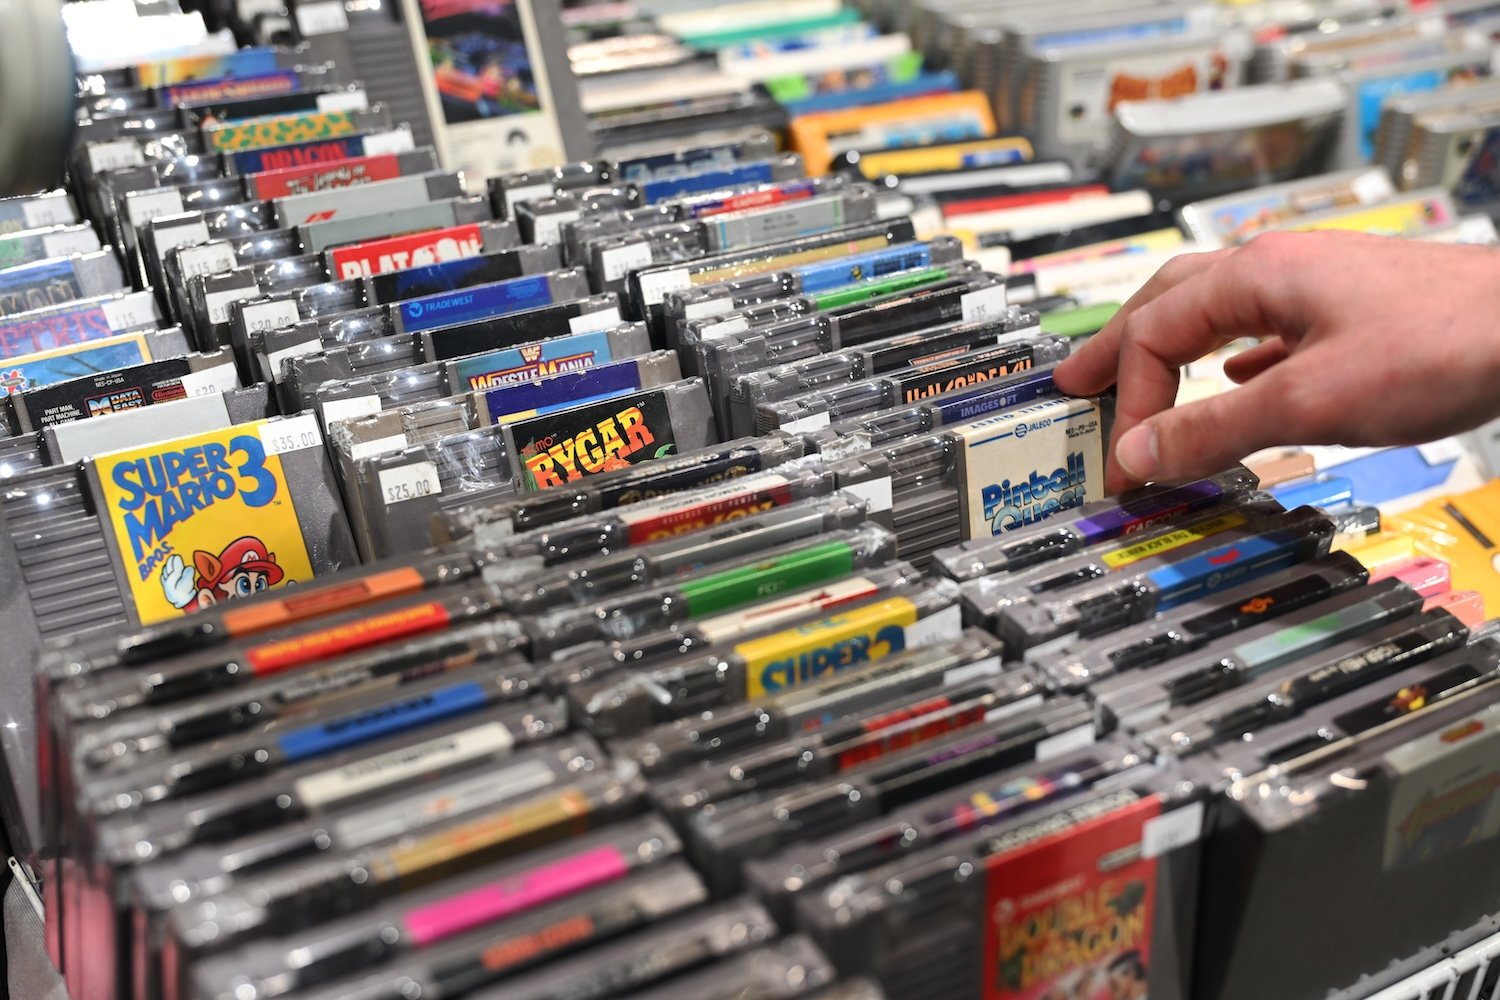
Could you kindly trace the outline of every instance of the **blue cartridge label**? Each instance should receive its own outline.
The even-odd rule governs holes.
[[[400,304],[399,308],[405,331],[411,333],[521,311],[553,303],[550,282],[546,274],[497,282],[462,290],[417,298]]]
[[[319,725],[289,731],[278,738],[277,744],[289,761],[294,762],[327,754],[418,726],[484,707],[487,702],[484,686],[474,682],[466,682],[418,696],[389,702],[356,714]]]

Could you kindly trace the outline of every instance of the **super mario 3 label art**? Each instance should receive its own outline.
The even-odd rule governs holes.
[[[137,450],[117,452],[97,458],[95,470],[104,502],[101,513],[109,522],[141,622],[150,624],[312,578],[312,568],[286,478],[282,455],[260,433],[267,425],[258,423],[234,426]]]

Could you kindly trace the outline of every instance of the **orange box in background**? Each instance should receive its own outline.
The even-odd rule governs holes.
[[[809,176],[819,176],[828,173],[836,157],[850,149],[873,150],[884,148],[878,141],[883,133],[899,129],[913,129],[924,125],[935,128],[968,129],[970,134],[955,137],[978,139],[993,136],[997,130],[989,98],[979,90],[897,101],[881,105],[805,115],[792,120],[790,131],[792,149],[802,155]]]

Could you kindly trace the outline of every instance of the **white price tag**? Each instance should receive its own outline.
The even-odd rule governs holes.
[[[891,510],[893,501],[891,480],[888,476],[877,480],[840,487],[842,490],[866,501],[868,513],[876,513]]]
[[[412,151],[415,147],[415,140],[411,131],[403,127],[388,132],[376,133],[366,136],[363,142],[363,151],[365,156],[392,155]]]
[[[368,107],[368,98],[366,92],[362,90],[354,90],[322,94],[318,96],[317,104],[319,112],[365,111]]]
[[[189,373],[181,377],[180,382],[184,390],[189,397],[218,394],[237,388],[239,383],[234,364],[217,364],[201,370]]]
[[[580,315],[569,320],[569,331],[574,334],[591,333],[607,330],[619,325],[623,322],[618,307],[612,306],[607,309]]]
[[[962,615],[959,606],[954,605],[918,621],[905,629],[907,647],[919,647],[954,640],[958,638],[962,631]]]
[[[645,243],[636,243],[603,251],[600,255],[600,262],[603,279],[607,282],[622,280],[631,272],[651,265],[652,259],[649,245]]]
[[[167,253],[176,248],[198,244],[206,244],[211,239],[205,222],[201,218],[187,224],[157,231],[156,244],[158,254],[164,259]]]
[[[180,191],[174,189],[151,192],[144,192],[128,195],[126,199],[127,217],[132,226],[138,228],[153,219],[166,215],[181,214],[184,210]]]
[[[963,295],[961,299],[962,322],[967,323],[975,323],[995,320],[1003,316],[1007,309],[1008,303],[1005,284],[1001,283],[993,286]]]
[[[797,433],[814,431],[827,426],[831,423],[831,417],[829,413],[823,412],[789,422],[780,426],[779,430],[789,433]]]
[[[138,143],[131,139],[118,139],[112,141],[92,144],[88,147],[87,158],[91,172],[96,174],[103,171],[144,165],[145,159],[144,154]]]
[[[403,433],[384,437],[370,441],[353,443],[349,452],[351,460],[355,461],[397,451],[402,451],[408,446],[407,437]]]
[[[304,36],[314,36],[340,33],[348,30],[349,22],[342,0],[324,0],[324,2],[299,5],[294,13],[298,27]]]
[[[985,658],[962,667],[957,667],[945,672],[943,678],[943,686],[945,687],[967,682],[982,678],[998,675],[1002,670],[1002,662],[999,656]]]
[[[373,395],[368,395],[346,399],[331,400],[323,403],[323,420],[325,429],[330,429],[335,422],[381,413],[382,408],[380,397]]]
[[[1441,465],[1462,460],[1465,456],[1464,448],[1457,438],[1445,438],[1437,441],[1417,446],[1420,455],[1429,465]]]
[[[77,216],[68,197],[48,195],[25,202],[22,206],[22,214],[26,230],[56,225],[71,225],[77,221]]]
[[[692,284],[688,269],[677,268],[656,274],[641,276],[641,288],[642,304],[647,306],[660,304],[669,293],[690,288]]]
[[[46,257],[64,257],[76,254],[94,252],[100,250],[100,244],[97,236],[90,227],[76,231],[62,232],[43,237],[43,247]]]
[[[275,330],[298,323],[301,319],[296,303],[292,301],[278,301],[244,306],[242,312],[246,330],[251,332]]]
[[[408,466],[380,471],[378,478],[382,496],[387,507],[410,501],[441,494],[442,490],[435,464],[431,462],[419,462]]]
[[[825,460],[832,461],[856,455],[871,450],[872,446],[870,436],[867,432],[857,432],[824,443],[819,450],[821,455]]]
[[[279,382],[282,374],[282,362],[287,359],[317,353],[323,349],[321,340],[314,338],[306,342],[272,352],[267,356],[266,365],[269,374],[272,379]]]
[[[257,16],[264,14],[279,14],[284,8],[282,0],[236,0],[236,9],[242,21],[248,24],[254,21]]]
[[[733,309],[733,298],[721,297],[699,302],[687,304],[684,308],[684,319],[691,320],[721,315]]]
[[[196,276],[216,274],[233,269],[238,263],[232,247],[229,243],[223,241],[199,246],[188,247],[181,250],[178,257],[182,275],[185,280]]]
[[[1141,854],[1143,859],[1152,859],[1165,853],[1194,843],[1201,837],[1204,823],[1205,811],[1204,803],[1200,801],[1148,820],[1143,826],[1142,835]]]
[[[720,339],[749,331],[749,320],[743,316],[737,316],[730,319],[704,326],[700,331],[701,338],[706,341]]]
[[[149,292],[141,292],[128,294],[118,299],[102,303],[101,307],[112,330],[117,332],[151,324],[158,318]]]
[[[578,221],[583,213],[573,210],[540,216],[535,220],[533,244],[558,243],[563,226],[568,223]]]
[[[217,325],[227,323],[230,317],[230,308],[233,303],[251,298],[258,294],[258,289],[251,287],[208,293],[205,297],[205,305],[210,322]]]
[[[503,194],[508,217],[514,217],[516,206],[524,202],[552,197],[555,195],[555,186],[549,183],[545,183],[504,189]]]
[[[1095,741],[1095,728],[1093,722],[1040,741],[1036,744],[1035,760],[1039,763],[1055,758],[1061,755],[1087,746]]]
[[[299,416],[270,421],[262,425],[259,433],[267,455],[277,455],[320,446],[323,438],[312,413]]]
[[[1368,205],[1382,201],[1392,196],[1394,192],[1389,176],[1384,169],[1380,169],[1361,174],[1351,185],[1352,192],[1361,204]]]

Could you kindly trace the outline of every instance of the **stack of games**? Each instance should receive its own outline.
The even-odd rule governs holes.
[[[1202,481],[1104,495],[1113,399],[1060,395],[1052,371],[1167,260],[1279,229],[1361,228],[1421,239],[1492,242],[1484,184],[1491,22],[1476,3],[1171,3],[811,2],[412,3],[395,29],[353,4],[240,5],[221,34],[173,7],[160,24],[202,28],[192,44],[112,54],[80,34],[79,135],[64,189],[0,201],[0,546],[6,555],[2,814],[24,892],[36,891],[49,954],[73,1000],[689,998],[1215,1000],[1374,995],[1434,950],[1472,945],[1500,910],[1494,741],[1500,686],[1493,468],[1500,446],[1483,434],[1414,449],[1276,451]],[[1183,397],[1219,390],[1229,347],[1187,370]]]

